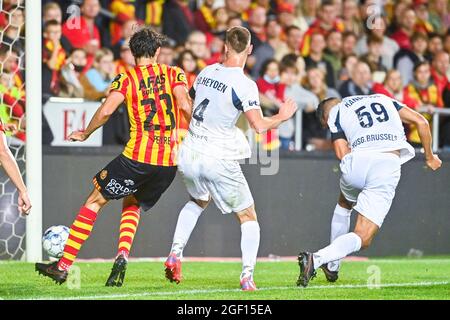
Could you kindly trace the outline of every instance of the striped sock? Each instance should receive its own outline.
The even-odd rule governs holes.
[[[134,237],[136,233],[139,222],[140,216],[140,208],[137,206],[130,206],[123,209],[120,225],[120,231],[118,251],[117,256],[123,255],[127,260],[133,243]]]
[[[69,236],[64,249],[63,257],[59,260],[58,265],[59,270],[68,270],[71,266],[76,258],[77,255],[83,244],[89,236],[93,228],[93,226],[97,217],[97,213],[83,206],[80,210],[78,215],[72,225],[70,231]]]

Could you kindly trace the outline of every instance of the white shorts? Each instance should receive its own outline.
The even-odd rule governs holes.
[[[191,197],[198,200],[207,201],[212,198],[219,209],[225,214],[234,212],[235,213],[239,212],[252,206],[254,201],[247,182],[237,161],[233,160],[222,160],[207,156],[182,145],[180,148],[178,156],[178,169],[182,176],[187,189]]]
[[[382,224],[391,206],[401,174],[401,164],[400,157],[392,153],[360,152],[355,152],[347,155],[343,158],[340,165],[342,174],[340,181],[340,188],[342,193],[349,202],[357,202],[353,209],[380,227]]]

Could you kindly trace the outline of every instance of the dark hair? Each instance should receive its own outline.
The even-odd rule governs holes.
[[[320,6],[320,8],[322,8],[326,6],[334,6],[334,2],[331,0],[322,0]]]
[[[290,25],[292,26],[287,27],[285,31],[286,35],[287,35],[293,30],[300,30],[300,31],[302,30],[298,27],[294,25]]]
[[[184,57],[187,55],[191,55],[194,60],[196,60],[195,54],[190,50],[188,49],[184,49],[179,55],[177,61],[177,66],[178,66],[183,69],[183,65],[182,65]],[[198,70],[198,66],[197,65],[196,68],[194,72],[196,73],[200,70]]]
[[[144,58],[151,58],[155,56],[157,49],[161,47],[165,37],[152,29],[148,27],[144,27],[139,30],[133,34],[129,42],[130,49],[135,59]]]
[[[367,45],[374,44],[382,44],[383,42],[383,38],[380,37],[372,33],[368,35],[367,38],[366,43],[367,41]]]
[[[424,65],[430,66],[430,63],[426,60],[422,60],[424,61],[420,61],[415,64],[413,70],[414,74],[417,70],[417,69]]]
[[[293,53],[290,53],[283,56],[280,62],[281,65],[295,65],[296,67],[297,61],[299,57],[297,54]]]
[[[44,25],[44,31],[46,31],[48,27],[53,26],[61,26],[61,25],[58,21],[53,19],[54,20],[51,20],[47,21]]]
[[[416,41],[420,39],[423,40],[428,41],[428,37],[425,33],[419,32],[415,32],[411,37],[411,43]]]
[[[260,71],[260,75],[262,78],[265,74],[270,64],[274,63],[278,65],[276,66],[279,66],[279,64],[277,60],[275,59],[267,59],[262,65]]]
[[[330,97],[321,101],[318,106],[316,110],[316,118],[320,120],[324,116],[325,108],[328,104],[330,102],[339,98],[335,97]]]
[[[358,36],[352,31],[344,31],[343,34],[343,40],[347,39],[346,38],[351,36],[357,39],[358,39]]]
[[[247,47],[250,42],[251,35],[248,29],[244,27],[238,26],[237,27],[233,27],[226,31],[225,41],[230,47],[232,49],[237,53],[240,53],[244,51]]]

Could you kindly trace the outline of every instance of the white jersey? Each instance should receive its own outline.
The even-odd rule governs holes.
[[[406,140],[403,125],[398,112],[401,108],[406,106],[401,103],[382,94],[376,94],[367,96],[352,96],[345,98],[338,104],[331,109],[328,121],[328,125],[332,134],[332,139],[345,138],[348,142],[352,152],[369,151],[385,152],[389,151],[400,150],[400,156],[402,164],[406,162],[415,156],[415,152],[413,148]]]
[[[235,126],[241,113],[253,109],[260,109],[259,94],[256,83],[245,75],[242,68],[236,67],[225,67],[220,64],[214,64],[205,68],[198,76],[193,86],[195,94],[194,110],[188,133],[182,145],[217,159],[232,160],[246,159],[251,156],[250,146],[243,132]]]

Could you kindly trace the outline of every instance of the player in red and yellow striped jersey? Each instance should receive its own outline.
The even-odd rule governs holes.
[[[123,199],[123,206],[119,242],[119,252],[106,286],[122,286],[129,253],[139,221],[140,210],[149,210],[158,200],[174,179],[176,172],[176,152],[179,141],[178,132],[181,113],[190,120],[192,109],[192,102],[188,94],[187,85],[184,73],[180,68],[157,64],[156,60],[163,40],[162,36],[149,28],[143,28],[135,33],[130,40],[130,48],[136,61],[136,67],[116,77],[111,86],[111,90],[106,100],[97,111],[84,132],[79,131],[71,134],[69,138],[73,141],[84,141],[97,129],[106,123],[111,115],[122,103],[126,104],[130,121],[130,139],[123,152],[99,172],[93,179],[94,189],[81,209],[71,228],[69,237],[65,247],[63,257],[57,262],[50,264],[36,263],[36,269],[39,273],[49,277],[59,283],[66,281],[68,272],[84,242],[90,235],[99,211],[112,199]]]

